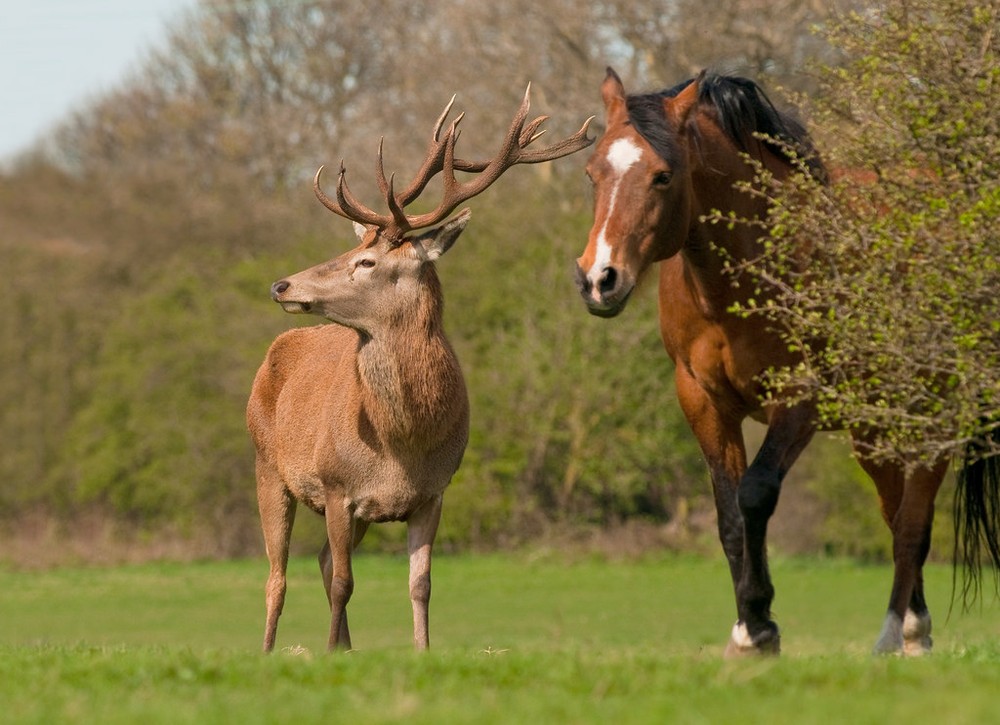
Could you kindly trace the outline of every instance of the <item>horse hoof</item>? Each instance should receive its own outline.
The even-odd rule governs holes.
[[[930,614],[926,612],[918,614],[912,610],[908,609],[904,618],[902,630],[903,636],[903,653],[907,656],[921,656],[931,653],[933,642],[930,632],[932,628]]]
[[[890,610],[887,614],[881,631],[878,639],[873,649],[873,655],[897,655],[902,653],[904,648],[903,627],[902,619],[894,612]]]
[[[912,640],[908,639],[904,640],[903,650],[903,654],[908,657],[917,657],[925,655],[929,655],[932,651],[933,642],[932,637],[928,636],[918,639]]]
[[[724,657],[728,659],[741,657],[763,655],[778,655],[780,651],[780,634],[777,626],[773,621],[768,621],[760,632],[752,637],[744,623],[737,621],[733,628],[730,639],[724,653]]]

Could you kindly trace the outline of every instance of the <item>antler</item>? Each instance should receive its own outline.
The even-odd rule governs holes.
[[[574,153],[594,143],[586,134],[593,117],[587,119],[575,134],[546,148],[526,150],[529,145],[545,133],[538,128],[549,116],[540,116],[525,125],[530,104],[530,83],[499,150],[492,159],[470,161],[455,157],[455,145],[460,134],[457,128],[465,113],[459,114],[442,137],[441,130],[455,100],[454,95],[436,122],[426,156],[416,176],[402,192],[394,192],[394,175],[386,179],[383,166],[382,142],[379,143],[376,165],[376,179],[390,214],[379,214],[357,201],[347,186],[343,161],[338,178],[335,200],[327,196],[320,186],[321,166],[314,179],[314,189],[318,198],[328,209],[350,220],[382,228],[384,235],[394,238],[412,230],[435,225],[444,219],[461,203],[481,193],[492,184],[509,168],[517,164],[531,164],[549,161]],[[432,178],[442,172],[444,196],[437,208],[430,212],[414,216],[407,216],[403,209],[418,197]],[[479,174],[469,181],[459,182],[455,176],[455,170]]]

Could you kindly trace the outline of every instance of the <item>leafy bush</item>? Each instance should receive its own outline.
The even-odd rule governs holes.
[[[1000,60],[997,55],[1000,3],[971,8],[960,0],[888,2],[866,14],[846,16],[830,33],[850,59],[843,67],[825,71],[826,92],[817,111],[831,165],[844,167],[827,187],[802,174],[781,185],[761,169],[756,192],[771,197],[773,230],[763,257],[747,267],[765,303],[747,306],[746,314],[765,314],[784,328],[789,346],[807,353],[800,367],[773,371],[770,382],[777,395],[813,395],[826,422],[871,432],[865,455],[916,465],[963,453],[971,442],[982,455],[995,455],[1000,417],[1000,251],[1000,114]],[[807,257],[799,246],[808,239]]]

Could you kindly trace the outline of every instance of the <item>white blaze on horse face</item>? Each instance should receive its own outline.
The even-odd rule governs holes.
[[[609,221],[614,213],[619,187],[625,175],[641,158],[642,150],[633,140],[626,138],[620,138],[613,142],[608,150],[606,159],[614,174],[612,182],[612,188],[602,227],[597,236],[597,247],[595,255],[595,260],[587,275],[594,286],[595,294],[599,294],[597,290],[597,283],[611,259],[611,247],[607,240],[606,233]]]

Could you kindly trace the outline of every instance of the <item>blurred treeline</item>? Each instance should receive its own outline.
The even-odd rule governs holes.
[[[268,298],[268,284],[353,246],[351,226],[319,206],[309,186],[316,166],[346,160],[355,193],[375,205],[372,169],[379,137],[385,136],[386,166],[406,179],[423,155],[433,122],[453,92],[466,113],[459,153],[466,157],[491,155],[530,80],[533,113],[550,114],[549,138],[564,137],[601,109],[598,88],[609,63],[636,89],[668,86],[708,66],[753,76],[770,86],[810,92],[808,61],[836,62],[812,29],[834,6],[809,0],[677,0],[404,2],[206,0],[172,24],[168,42],[150,52],[119,86],[76,110],[54,134],[7,166],[0,178],[0,247],[7,303],[0,319],[0,510],[6,539],[96,556],[123,540],[136,551],[174,540],[191,555],[226,556],[260,552],[252,454],[242,415],[253,375],[272,337],[290,325],[320,323],[286,316]],[[486,547],[610,531],[630,535],[642,523],[659,544],[711,546],[715,538],[708,478],[699,451],[673,398],[670,364],[659,343],[651,284],[623,318],[610,322],[588,317],[573,286],[571,261],[582,251],[591,220],[583,153],[545,166],[515,169],[473,204],[473,223],[440,268],[446,296],[446,325],[465,369],[472,402],[472,433],[466,459],[449,492],[440,540],[447,547]],[[871,491],[840,441],[822,439],[792,472],[776,521],[778,546],[884,557],[888,540]]]

